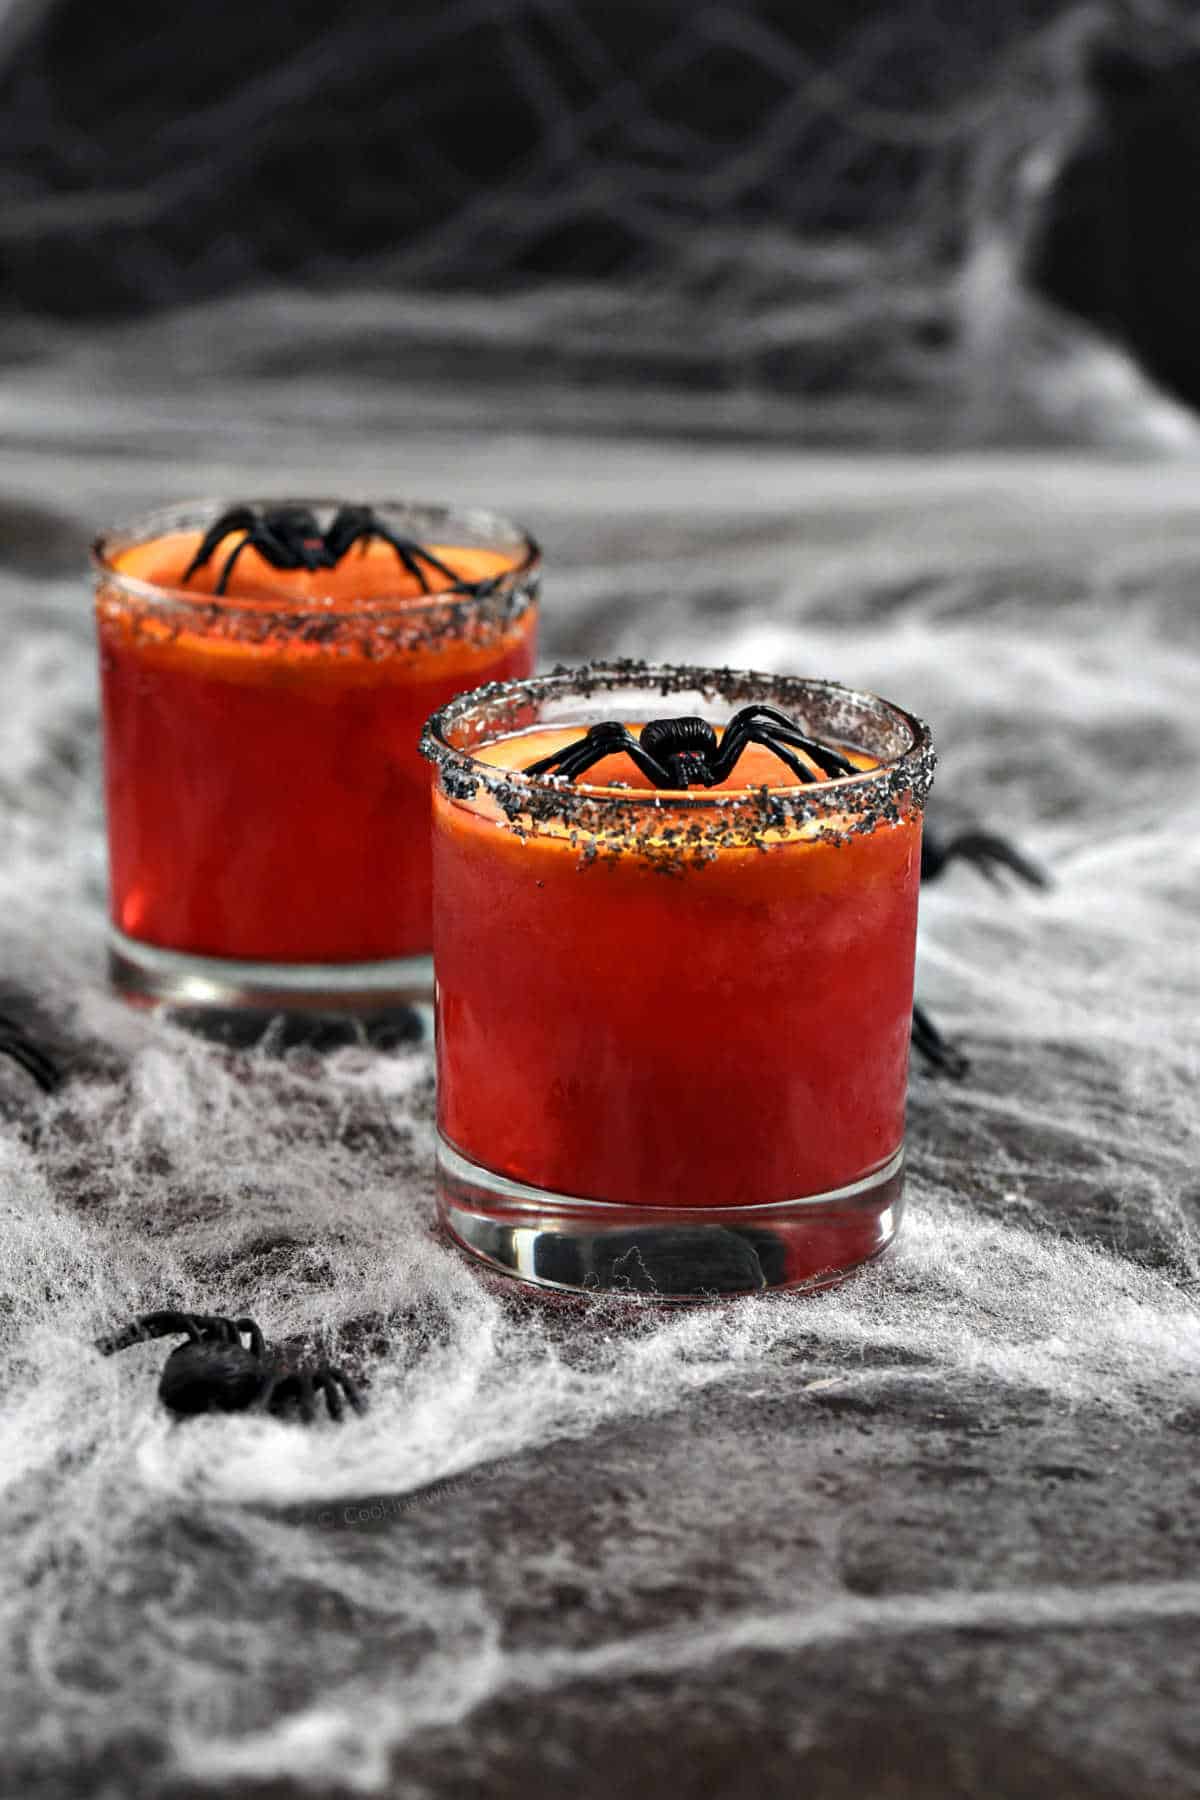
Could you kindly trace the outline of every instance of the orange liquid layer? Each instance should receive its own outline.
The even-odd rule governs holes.
[[[712,861],[668,873],[631,854],[586,863],[562,835],[518,839],[484,804],[462,804],[434,792],[435,951],[439,1002],[439,1118],[444,1135],[476,1163],[557,1193],[643,1206],[747,1205],[794,1199],[848,1185],[886,1161],[902,1142],[912,993],[921,821],[916,812],[840,844],[818,831],[756,848],[722,848]],[[490,747],[488,760],[521,766],[555,748],[565,733],[534,730]],[[791,784],[791,776],[769,752],[755,746],[738,764],[730,785]],[[645,784],[632,767],[611,760],[586,777]],[[851,1233],[834,1231],[842,1266],[858,1259]]]
[[[119,929],[144,942],[205,955],[286,962],[354,962],[422,953],[431,946],[430,771],[416,750],[424,720],[456,693],[485,682],[525,676],[535,663],[536,608],[529,608],[503,632],[371,655],[360,645],[273,639],[258,642],[133,617],[111,589],[99,612],[112,915]],[[243,602],[330,597],[333,617],[357,611],[365,598],[423,597],[390,548],[374,542],[332,570],[283,572],[268,567],[249,550],[239,559],[227,599]],[[182,532],[130,550],[118,562],[119,571],[164,586],[176,586],[199,539]],[[451,546],[436,552],[468,580],[503,571],[512,559],[497,553]],[[210,593],[224,561],[220,553],[188,583],[187,592]]]

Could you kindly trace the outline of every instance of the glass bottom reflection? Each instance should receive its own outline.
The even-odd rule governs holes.
[[[886,1251],[894,1238],[902,1215],[903,1148],[860,1181],[833,1192],[767,1205],[706,1208],[630,1207],[546,1192],[489,1171],[468,1160],[443,1138],[438,1148],[438,1199],[442,1222],[459,1245],[492,1268],[542,1286],[562,1290],[651,1296],[666,1302],[700,1301],[780,1289],[810,1289],[830,1285]]]

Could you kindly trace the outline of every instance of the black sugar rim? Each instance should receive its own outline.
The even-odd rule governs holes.
[[[205,593],[182,586],[155,583],[122,572],[113,560],[123,552],[180,530],[205,530],[233,503],[227,499],[198,499],[152,510],[102,532],[91,544],[91,563],[99,594],[111,605],[115,597],[134,612],[181,621],[215,635],[257,640],[276,635],[315,642],[343,639],[366,626],[399,628],[411,643],[436,642],[475,631],[481,623],[512,623],[538,600],[542,554],[536,540],[523,528],[491,510],[396,500],[365,501],[393,527],[419,539],[435,539],[438,531],[467,533],[468,547],[513,552],[513,566],[486,580],[486,589],[466,581],[428,595],[372,596],[348,607],[341,598],[304,596],[302,603],[285,591],[255,599]],[[295,506],[330,514],[348,501],[328,498],[258,498],[237,503],[253,506]]]
[[[536,835],[542,826],[565,827],[587,856],[633,850],[670,861],[703,858],[724,847],[765,846],[796,826],[823,822],[822,841],[842,842],[924,808],[936,759],[926,722],[877,695],[830,681],[741,670],[620,660],[593,663],[518,682],[494,684],[457,696],[428,720],[419,748],[436,767],[441,788],[451,800],[466,802],[487,794],[517,833]],[[735,705],[764,700],[793,715],[806,733],[841,749],[856,749],[880,758],[877,766],[854,775],[828,778],[814,783],[721,790],[624,789],[570,782],[552,774],[536,776],[479,760],[472,749],[529,726],[528,706],[559,697],[585,699],[631,689],[665,698],[685,692]],[[908,740],[890,753],[871,747],[890,735]],[[452,741],[466,726],[471,744]]]

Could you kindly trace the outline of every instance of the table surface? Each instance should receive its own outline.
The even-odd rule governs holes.
[[[449,400],[378,380],[282,376],[159,327],[9,369],[0,396],[0,599],[6,624],[0,733],[0,961],[8,1010],[35,1021],[73,1070],[52,1101],[0,1065],[0,1789],[15,1794],[612,1794],[882,1796],[1174,1796],[1200,1792],[1197,1221],[1200,515],[1194,468],[1012,455],[893,459],[569,430],[483,394]],[[81,560],[89,533],[109,520],[182,495],[328,491],[482,501],[519,514],[545,542],[547,661],[613,651],[825,674],[889,692],[932,719],[942,754],[931,819],[1007,831],[1055,874],[1046,896],[995,888],[960,866],[923,897],[919,993],[975,1062],[961,1084],[913,1071],[908,1218],[895,1258],[835,1292],[667,1313],[602,1303],[552,1306],[476,1276],[431,1233],[432,1068],[428,1050],[226,1051],[116,1004],[103,987],[103,864],[93,657]],[[146,1307],[253,1312],[273,1339],[322,1341],[370,1372],[370,1416],[340,1430],[233,1418],[171,1428],[156,1406],[157,1351],[100,1360],[89,1340]]]

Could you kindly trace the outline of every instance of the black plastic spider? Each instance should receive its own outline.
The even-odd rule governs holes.
[[[1051,885],[1047,874],[1006,839],[978,829],[967,829],[947,839],[924,829],[921,859],[921,877],[923,881],[937,880],[954,860],[966,862],[997,887],[1004,887],[1002,871],[1007,870],[1029,886],[1045,890]],[[970,1059],[941,1032],[925,1009],[918,1004],[913,1007],[912,1044],[931,1068],[959,1080],[970,1072]]]
[[[975,829],[964,830],[949,838],[944,838],[926,829],[922,835],[921,878],[925,881],[937,879],[952,861],[966,862],[1002,891],[1005,885],[1001,871],[1007,870],[1029,886],[1045,890],[1051,886],[1048,875],[1006,839],[991,833]]]
[[[19,1065],[45,1093],[53,1092],[60,1086],[62,1079],[61,1071],[51,1057],[34,1042],[17,1022],[7,1015],[0,1013],[0,1053]]]
[[[483,593],[495,584],[495,576],[474,584],[466,582],[425,546],[393,533],[367,505],[345,505],[337,510],[324,532],[311,509],[285,505],[264,508],[261,513],[246,504],[229,508],[210,525],[181,579],[184,584],[208,561],[226,537],[239,532],[243,534],[225,561],[214,591],[223,596],[236,561],[249,546],[276,569],[333,569],[355,544],[377,538],[389,544],[406,570],[427,594],[432,589],[424,565],[446,578],[458,592]]]
[[[804,785],[862,772],[844,755],[804,734],[788,716],[772,706],[755,703],[740,710],[729,720],[719,741],[711,723],[696,716],[654,720],[644,725],[638,738],[618,721],[598,723],[573,743],[526,766],[526,775],[556,774],[572,781],[606,756],[623,752],[656,787],[673,789],[710,788],[725,780],[749,745],[758,744],[770,749]],[[802,750],[820,770],[819,774],[792,754],[790,746]]]
[[[141,1316],[121,1332],[97,1341],[96,1347],[106,1356],[150,1339],[185,1333],[188,1339],[168,1356],[159,1385],[159,1398],[170,1411],[182,1417],[215,1411],[236,1412],[253,1408],[279,1414],[294,1404],[304,1422],[313,1421],[316,1396],[323,1392],[330,1417],[339,1421],[344,1417],[343,1397],[357,1413],[366,1407],[353,1382],[342,1370],[322,1363],[311,1369],[300,1368],[268,1353],[261,1330],[252,1319],[163,1311]],[[251,1339],[248,1349],[242,1342],[243,1333]]]
[[[611,721],[595,725],[576,741],[525,767],[529,775],[556,774],[572,781],[609,754],[625,753],[658,788],[712,787],[726,778],[749,743],[759,743],[771,749],[804,784],[823,779],[792,755],[788,745],[803,750],[827,778],[860,772],[843,754],[806,736],[784,712],[758,703],[740,710],[729,722],[720,741],[708,721],[695,717],[649,721],[636,738],[622,723]],[[934,880],[955,860],[967,862],[995,885],[1002,886],[1005,869],[1033,888],[1049,887],[1047,875],[1008,841],[992,833],[971,828],[946,839],[925,831],[922,844],[921,879]],[[970,1061],[942,1032],[918,1003],[913,1007],[912,1046],[933,1069],[958,1079],[969,1073]]]

